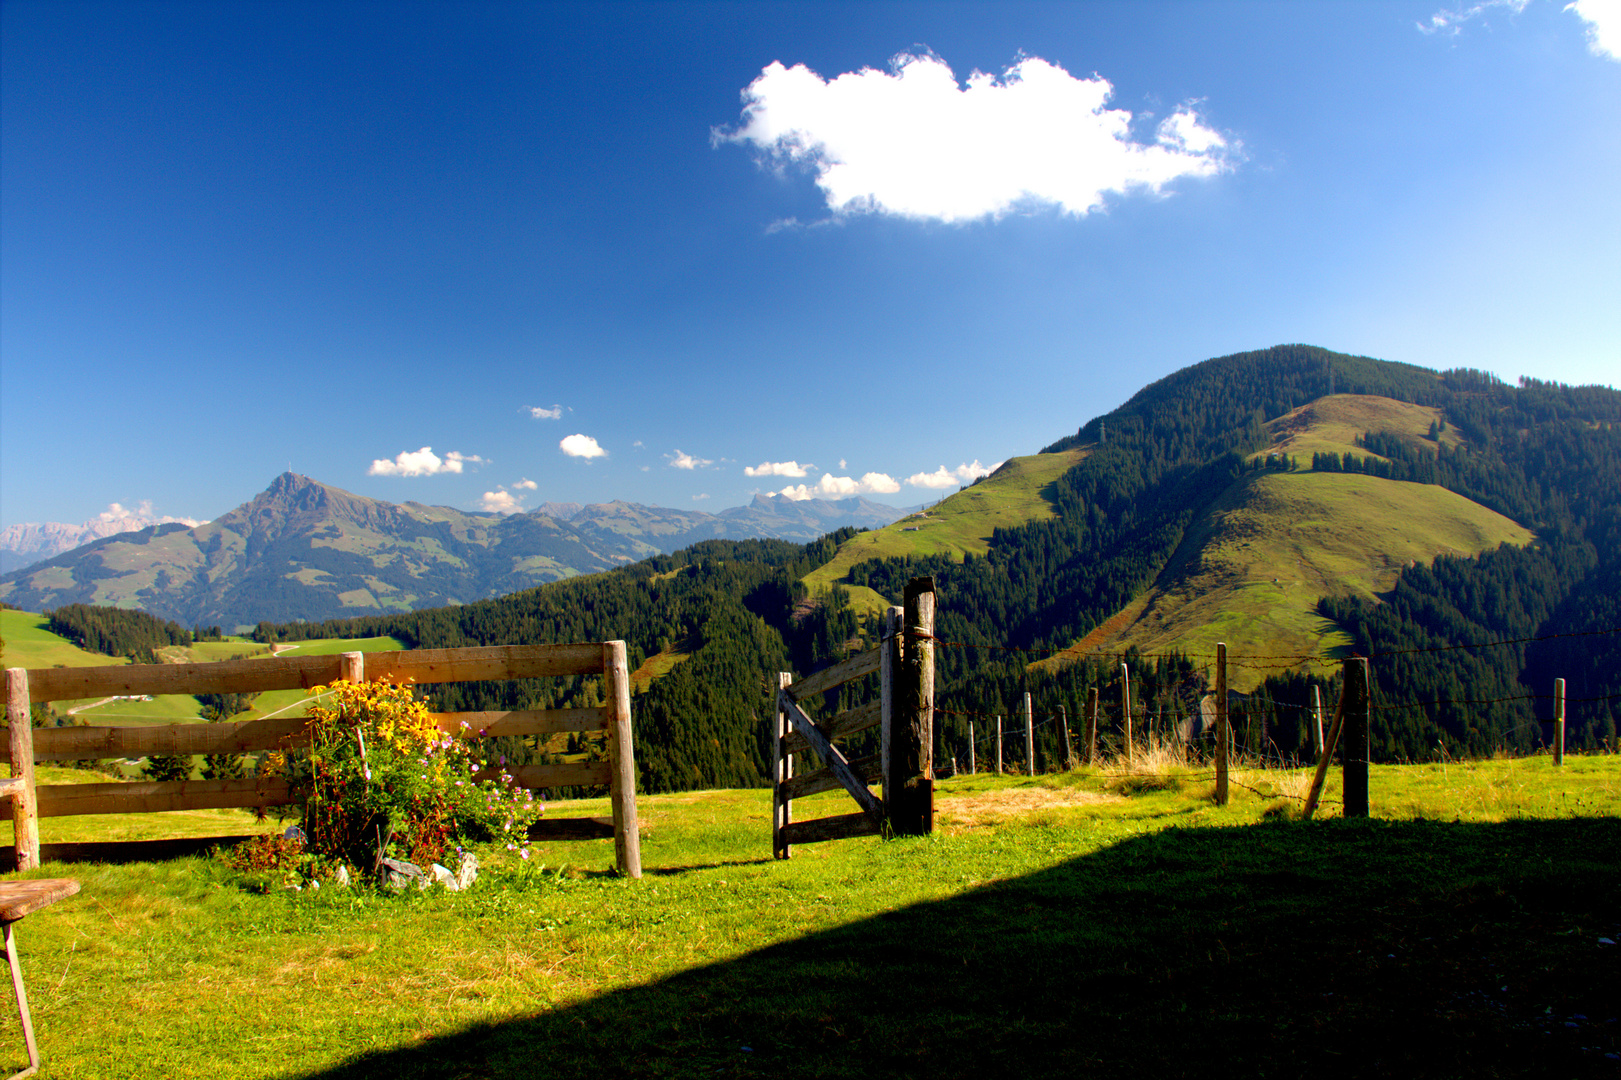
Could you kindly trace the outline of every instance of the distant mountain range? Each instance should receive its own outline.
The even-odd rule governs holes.
[[[359,496],[288,472],[257,497],[208,524],[145,523],[134,531],[100,536],[0,576],[0,601],[26,610],[44,610],[75,602],[131,607],[190,625],[242,626],[264,621],[312,620],[469,602],[678,550],[701,540],[770,538],[804,542],[845,526],[882,527],[906,512],[861,498],[795,501],[779,496],[756,496],[751,503],[714,514],[620,502],[598,504],[547,503],[534,512],[504,516],[412,503],[400,505]],[[16,526],[5,533],[39,549],[46,534],[65,544],[72,527]]]
[[[5,574],[84,545],[98,539],[162,524],[179,523],[191,528],[204,523],[193,519],[154,515],[140,510],[129,511],[116,503],[109,510],[96,518],[77,525],[54,522],[17,524],[0,531],[0,574]]]

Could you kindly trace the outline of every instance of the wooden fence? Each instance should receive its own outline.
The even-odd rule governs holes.
[[[792,845],[881,833],[926,834],[933,829],[934,588],[932,578],[918,578],[906,586],[905,607],[890,608],[883,618],[880,645],[794,683],[791,673],[779,673],[773,748],[772,844],[775,858],[788,859]],[[841,712],[818,724],[803,707],[816,696],[874,672],[880,673],[880,699]],[[798,822],[792,821],[793,800],[843,787],[856,802],[860,812]],[[851,760],[838,741],[876,726],[881,727],[880,753]],[[795,757],[814,749],[824,767],[796,777]],[[877,780],[884,784],[881,800],[868,786]]]
[[[608,785],[611,793],[612,828],[619,871],[634,879],[641,876],[628,668],[624,641],[590,643],[425,650],[239,660],[214,663],[5,670],[5,686],[9,741],[3,752],[22,788],[0,814],[14,818],[16,868],[33,869],[43,858],[72,858],[78,845],[39,845],[38,817],[51,816],[279,806],[302,802],[303,794],[282,777],[36,786],[34,762],[91,758],[242,753],[292,749],[308,742],[305,717],[133,727],[30,727],[30,703],[127,695],[238,693],[315,687],[343,680],[423,684],[603,674],[605,705],[593,708],[434,714],[442,730],[458,734],[464,722],[487,738],[592,731],[607,732],[608,761],[582,764],[526,765],[508,771],[525,788]],[[579,820],[543,821],[531,833],[532,839],[570,838],[601,834]]]

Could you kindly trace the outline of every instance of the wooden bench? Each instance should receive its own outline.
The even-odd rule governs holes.
[[[13,932],[14,924],[30,914],[78,892],[81,884],[73,879],[0,880],[0,926],[27,1050],[28,1067],[12,1075],[11,1080],[33,1075],[38,1070],[40,1061],[29,1010]],[[20,779],[0,779],[0,798],[12,799],[24,782]]]

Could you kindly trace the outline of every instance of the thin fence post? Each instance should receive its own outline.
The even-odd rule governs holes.
[[[36,869],[39,864],[39,836],[28,674],[25,668],[5,669],[6,703],[12,778],[24,780],[22,789],[12,797],[14,826],[16,869],[22,871]]]
[[[970,775],[975,775],[977,771],[976,762],[975,727],[974,721],[969,721],[969,753]]]
[[[1215,762],[1216,782],[1215,801],[1217,805],[1226,805],[1229,800],[1229,745],[1230,727],[1228,707],[1227,674],[1227,651],[1225,643],[1217,643],[1216,648],[1216,684],[1215,691],[1217,720]]]
[[[1121,695],[1124,741],[1127,761],[1129,765],[1134,762],[1134,751],[1130,697],[1130,680],[1129,669],[1127,663],[1122,663]]]
[[[1003,754],[1003,727],[1001,715],[996,715],[996,774],[1001,775],[1004,769]]]
[[[1566,735],[1566,680],[1558,677],[1555,681],[1554,752],[1554,764],[1561,767],[1564,763]]]
[[[1314,721],[1314,756],[1321,757],[1324,738],[1324,733],[1321,700],[1319,687],[1315,683],[1312,687],[1312,705]]]
[[[891,758],[899,705],[898,680],[901,662],[903,610],[900,606],[890,606],[882,616],[880,636],[880,683],[881,691],[880,765],[886,818],[895,791]]]
[[[1058,718],[1061,737],[1061,751],[1064,771],[1068,771],[1074,767],[1073,752],[1070,733],[1067,724],[1067,712],[1065,706],[1061,704],[1058,707]]]
[[[1088,689],[1086,712],[1084,723],[1083,745],[1084,763],[1089,766],[1095,762],[1096,756],[1098,729],[1099,697],[1099,687],[1093,686]]]
[[[340,655],[340,680],[346,682],[361,683],[365,682],[364,673],[364,652],[345,652]]]
[[[1035,752],[1033,734],[1033,719],[1032,698],[1030,693],[1026,692],[1023,698],[1023,710],[1025,725],[1027,769],[1027,775],[1035,776]]]
[[[603,664],[607,705],[609,710],[608,741],[611,773],[610,795],[614,827],[616,863],[620,873],[634,880],[642,877],[639,843],[639,826],[636,801],[636,773],[633,744],[629,673],[625,641],[617,640],[603,643]]]
[[[1371,747],[1370,718],[1370,695],[1368,659],[1354,656],[1344,661],[1345,684],[1344,749],[1342,760],[1344,817],[1369,817],[1369,759]]]
[[[785,828],[792,820],[792,801],[783,797],[783,786],[793,775],[792,755],[784,750],[784,741],[790,729],[790,721],[787,713],[780,705],[780,691],[792,684],[792,672],[779,672],[777,678],[779,695],[773,695],[774,706],[773,735],[773,824],[772,828],[773,856],[777,859],[789,859],[792,852],[785,839]]]

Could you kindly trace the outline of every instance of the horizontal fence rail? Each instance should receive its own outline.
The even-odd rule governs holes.
[[[16,867],[29,870],[39,864],[38,817],[266,807],[301,803],[308,793],[281,776],[218,780],[150,781],[35,786],[34,761],[210,755],[289,750],[309,743],[308,717],[272,717],[251,721],[124,727],[115,726],[30,728],[31,703],[128,695],[186,695],[312,688],[344,681],[385,681],[398,684],[431,684],[590,675],[604,676],[605,704],[588,708],[434,713],[433,720],[444,732],[478,738],[600,732],[607,734],[608,759],[581,763],[486,768],[474,778],[489,779],[504,773],[525,788],[608,787],[613,811],[612,821],[577,819],[539,822],[533,832],[545,838],[580,839],[612,834],[620,872],[641,877],[628,665],[623,641],[282,657],[192,664],[6,670],[8,737],[0,756],[10,763],[13,779],[0,788],[0,817],[16,823]],[[103,845],[45,845],[51,855],[68,858],[78,847],[103,853]]]

